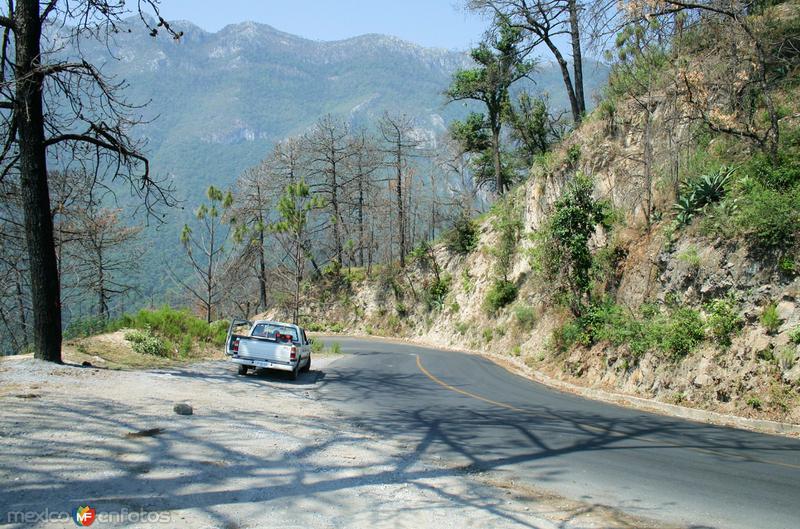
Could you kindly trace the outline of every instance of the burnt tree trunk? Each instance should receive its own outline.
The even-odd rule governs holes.
[[[40,48],[41,24],[38,0],[18,0],[14,15],[16,39],[16,97],[14,102],[18,136],[20,184],[29,262],[33,324],[33,344],[36,358],[61,363],[62,324],[61,319],[60,289],[48,188],[42,92],[43,76],[40,66]]]
[[[568,0],[568,4],[572,50],[573,62],[573,79],[575,96],[578,109],[582,117],[586,110],[584,92],[583,79],[582,56],[577,0]]]

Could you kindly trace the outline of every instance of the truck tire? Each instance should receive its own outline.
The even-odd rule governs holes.
[[[301,369],[299,365],[299,363],[290,373],[290,377],[293,381],[297,380],[299,373]]]
[[[238,374],[241,375],[247,375],[249,367],[245,365],[241,364],[238,367]]]
[[[311,363],[311,358],[309,357],[306,364],[303,366],[302,371],[304,372],[308,372],[310,371]]]

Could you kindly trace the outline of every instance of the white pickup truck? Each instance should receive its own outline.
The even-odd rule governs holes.
[[[310,341],[307,337],[304,329],[296,325],[286,323],[264,320],[251,321],[242,319],[233,319],[230,325],[225,347],[226,354],[230,356],[232,362],[239,364],[239,375],[246,375],[249,369],[266,368],[290,372],[292,379],[296,379],[300,371],[309,371],[311,364],[311,352]],[[236,334],[242,329],[247,329],[243,334]]]

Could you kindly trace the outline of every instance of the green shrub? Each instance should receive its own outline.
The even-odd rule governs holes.
[[[466,212],[462,212],[455,221],[451,230],[446,233],[444,237],[444,241],[448,249],[452,252],[462,255],[466,255],[470,253],[476,248],[478,241],[478,236],[477,227],[474,221],[467,216]]]
[[[64,331],[64,339],[69,339],[92,336],[104,333],[111,330],[110,323],[107,319],[100,317],[88,317],[71,321]]]
[[[190,356],[193,350],[193,342],[190,336],[185,336],[181,343],[180,350],[180,356],[185,357]]]
[[[462,286],[463,290],[467,293],[471,293],[474,289],[475,285],[473,279],[466,268],[462,272]]]
[[[535,323],[536,318],[534,309],[526,305],[519,304],[514,309],[514,313],[517,323],[521,329],[526,330],[532,329]]]
[[[519,345],[517,345],[513,347],[511,351],[512,356],[519,357],[521,354],[521,346]]]
[[[490,313],[495,313],[499,310],[515,300],[518,292],[518,288],[513,282],[501,279],[497,279],[493,283],[488,292],[484,303],[485,309]]]
[[[791,256],[785,255],[780,257],[778,264],[778,267],[781,272],[791,275],[794,275],[800,272],[800,269],[794,259]]]
[[[324,350],[324,345],[322,341],[318,339],[314,339],[311,343],[311,349],[312,353],[320,353]]]
[[[769,303],[762,311],[760,318],[760,322],[765,329],[771,334],[777,331],[782,322],[777,311],[777,307],[775,303]]]
[[[423,299],[426,305],[427,311],[436,310],[440,310],[443,308],[445,299],[449,291],[451,282],[450,274],[442,273],[439,278],[434,280],[427,284],[423,292]]]
[[[752,156],[743,169],[747,174],[755,179],[765,187],[777,190],[788,190],[800,182],[800,156],[785,144],[779,151],[777,157],[773,160],[767,154],[759,152]]]
[[[788,249],[796,245],[800,223],[800,186],[784,191],[773,190],[756,183],[739,198],[738,209],[733,218],[737,233],[750,238],[758,245],[765,248]]]
[[[134,343],[140,343],[146,340],[151,334],[148,328],[144,330],[133,330],[129,331],[124,334],[124,340]]]
[[[702,341],[705,335],[705,331],[702,319],[697,311],[687,308],[679,308],[671,314],[669,321],[664,328],[664,334],[661,342],[663,351],[670,353],[676,359],[684,357],[694,350]]]
[[[575,344],[581,340],[584,335],[583,331],[576,321],[571,320],[554,329],[551,339],[551,347],[556,351],[562,353],[567,351]]]
[[[795,361],[795,354],[794,347],[784,347],[777,353],[776,358],[779,368],[783,371],[787,371],[791,369],[794,365]]]
[[[465,322],[457,322],[455,325],[455,329],[458,334],[463,335],[469,330],[470,326]]]
[[[755,396],[749,396],[746,401],[747,405],[756,410],[758,410],[762,409],[762,404],[761,399]]]
[[[792,343],[796,344],[800,344],[800,325],[799,325],[790,333],[789,337]]]
[[[686,250],[677,255],[677,259],[684,262],[692,268],[697,269],[700,267],[701,261],[695,246],[689,246]]]
[[[187,335],[195,341],[219,346],[223,345],[226,339],[229,322],[225,320],[220,320],[209,324],[204,320],[198,318],[186,309],[177,310],[167,306],[154,310],[143,309],[134,315],[127,314],[109,324],[116,328],[122,328],[149,329],[154,334],[176,343],[181,343]]]
[[[492,341],[493,337],[493,330],[490,328],[486,328],[488,329],[484,329],[482,333],[484,341],[488,343]]]
[[[408,309],[404,303],[400,302],[398,302],[395,307],[396,315],[402,318],[406,317],[408,314]]]
[[[453,301],[450,306],[449,309],[450,313],[456,314],[460,312],[460,306],[458,302],[457,301]]]
[[[707,304],[706,308],[707,316],[707,326],[710,334],[722,346],[727,347],[731,345],[731,336],[741,328],[743,323],[741,318],[739,317],[737,308],[732,299],[716,299]]]
[[[591,281],[591,273],[594,263],[589,243],[598,225],[606,229],[610,228],[613,219],[608,202],[595,200],[593,196],[593,185],[591,179],[579,174],[563,191],[562,195],[556,203],[553,215],[549,218],[545,228],[537,233],[533,253],[533,268],[544,274],[546,279],[560,279],[566,287],[565,292],[569,297],[568,301],[574,314],[579,315],[584,307],[584,298],[589,292]]]
[[[138,329],[127,332],[124,336],[127,341],[131,342],[131,346],[134,351],[141,354],[146,354],[163,357],[168,355],[170,349],[164,341],[153,335],[149,329],[147,328],[140,330]]]
[[[341,347],[340,343],[336,342],[334,342],[329,348],[330,353],[333,354],[341,354]]]

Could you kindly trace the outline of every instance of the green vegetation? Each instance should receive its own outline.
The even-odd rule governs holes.
[[[507,278],[509,274],[518,245],[522,228],[521,212],[516,202],[517,198],[513,193],[496,202],[492,209],[494,217],[493,224],[494,229],[499,233],[499,240],[497,245],[490,251],[495,258],[495,271],[496,277],[487,293],[484,303],[484,308],[488,313],[493,314],[516,299],[518,291],[518,286]]]
[[[444,241],[447,247],[451,252],[462,255],[466,255],[472,252],[476,248],[478,240],[478,232],[475,222],[462,212],[457,218],[453,225],[452,229],[445,234]]]
[[[493,330],[491,328],[487,328],[482,331],[482,335],[485,342],[487,342],[487,343],[492,341],[494,336]]]
[[[512,282],[502,279],[496,279],[492,284],[486,296],[484,307],[489,314],[494,314],[499,310],[512,302],[516,299],[518,291],[518,287]]]
[[[795,344],[800,344],[800,325],[799,325],[792,331],[791,332],[789,336],[790,337],[790,341]]]
[[[697,248],[692,245],[682,252],[677,255],[677,259],[684,262],[692,268],[696,270],[700,267],[701,261],[699,256],[697,252]]]
[[[749,396],[746,400],[746,404],[752,408],[756,410],[761,410],[762,408],[762,402],[760,398],[756,396]]]
[[[89,317],[74,320],[67,326],[64,332],[64,339],[70,339],[93,336],[109,331],[110,323],[106,318],[100,317]]]
[[[451,277],[448,273],[442,273],[441,275],[425,285],[423,292],[423,300],[428,311],[439,311],[444,307],[445,299],[450,289]]]
[[[770,333],[775,333],[782,323],[777,311],[777,305],[773,302],[765,306],[760,316],[760,322],[765,329]]]
[[[194,315],[186,309],[175,310],[167,306],[154,310],[141,310],[134,315],[125,315],[109,324],[109,330],[128,328],[144,330],[149,329],[155,335],[175,343],[181,343],[187,336],[197,343],[216,346],[223,346],[226,338],[229,322],[224,320],[219,320],[209,324]]]
[[[707,325],[710,335],[721,345],[726,347],[731,345],[731,336],[742,328],[743,322],[738,313],[734,300],[730,299],[716,299],[707,304],[705,310],[707,314]]]
[[[533,328],[536,320],[535,310],[530,306],[519,304],[514,307],[514,313],[518,326],[523,330],[527,331]]]
[[[730,336],[740,328],[742,322],[736,313],[735,306],[728,300],[715,300],[709,304],[706,319],[697,311],[687,307],[672,306],[661,309],[653,305],[643,305],[635,315],[629,310],[614,303],[609,298],[589,305],[581,316],[569,320],[555,330],[550,343],[556,351],[564,352],[574,345],[590,346],[599,342],[606,341],[616,346],[625,346],[636,358],[649,351],[658,351],[673,359],[683,358],[696,349],[708,336],[721,345],[726,346],[730,344]]]
[[[705,174],[696,179],[685,183],[674,207],[677,213],[677,220],[680,225],[687,225],[699,211],[706,206],[720,201],[724,196],[733,174],[733,169],[723,166],[714,172]]]
[[[170,352],[167,346],[163,340],[153,335],[148,327],[143,329],[138,329],[127,332],[124,337],[127,341],[131,342],[132,349],[136,352],[142,354],[147,354],[157,356],[167,356]]]
[[[583,312],[590,288],[592,271],[594,262],[589,246],[589,241],[598,225],[607,230],[611,228],[612,216],[608,202],[595,200],[592,195],[593,187],[592,180],[578,173],[564,190],[561,197],[555,204],[555,210],[544,228],[537,233],[533,254],[533,267],[548,279],[559,279],[562,283],[561,290],[566,292],[568,303],[574,315],[578,316]]]

